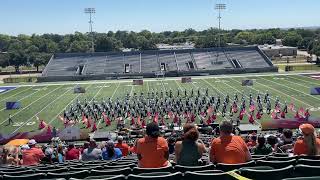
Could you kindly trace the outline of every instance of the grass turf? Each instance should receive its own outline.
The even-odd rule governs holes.
[[[259,92],[263,94],[268,90],[271,95],[272,106],[276,97],[279,97],[281,103],[287,102],[287,104],[293,102],[298,107],[311,108],[311,117],[320,117],[320,96],[310,96],[310,87],[319,86],[320,81],[303,75],[293,75],[253,76],[249,75],[246,77],[228,77],[228,76],[216,78],[212,77],[194,78],[192,83],[183,84],[178,80],[146,80],[143,86],[131,86],[132,82],[116,81],[94,81],[81,85],[86,88],[86,94],[74,94],[73,91],[74,84],[67,83],[63,84],[39,84],[35,86],[22,86],[8,92],[0,93],[0,134],[9,134],[17,132],[25,132],[36,131],[38,127],[36,116],[40,116],[40,119],[44,119],[46,123],[58,128],[63,128],[63,123],[58,119],[58,115],[61,115],[63,110],[68,107],[78,99],[81,100],[87,99],[89,101],[93,99],[98,100],[109,97],[114,99],[123,97],[128,93],[135,93],[140,94],[140,92],[157,91],[159,92],[172,89],[175,95],[177,89],[180,89],[181,95],[185,88],[189,93],[193,87],[196,95],[196,89],[201,88],[203,93],[206,88],[209,88],[209,94],[217,96],[218,94],[223,98],[228,93],[232,100],[234,93],[240,94],[244,93],[248,97],[251,92],[255,98]],[[5,101],[20,101],[22,106],[21,109],[13,110],[5,110]],[[106,131],[115,129],[115,123],[109,127],[105,127],[103,120],[97,123],[98,127],[98,131]],[[254,79],[254,86],[250,87],[245,87],[241,86],[241,81],[245,79]],[[7,120],[10,113],[15,124],[7,127]],[[262,119],[257,121],[271,121],[270,115],[264,115]],[[218,116],[217,122],[223,120],[223,117]],[[295,113],[291,112],[287,117],[293,117]],[[245,118],[241,123],[247,123],[249,119]],[[77,126],[83,127],[85,125],[79,124]]]

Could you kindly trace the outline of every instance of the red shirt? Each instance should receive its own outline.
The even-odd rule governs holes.
[[[38,165],[40,163],[41,159],[45,157],[45,156],[41,149],[35,148],[30,148],[32,149],[24,150],[22,153],[23,165]]]
[[[122,144],[119,143],[115,145],[115,148],[119,148],[121,151],[123,156],[127,156],[129,151],[129,146],[125,143],[120,143]]]
[[[66,160],[78,160],[80,155],[80,151],[78,149],[74,148],[71,149],[66,152]]]

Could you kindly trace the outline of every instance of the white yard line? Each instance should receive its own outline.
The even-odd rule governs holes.
[[[288,81],[286,82],[297,84],[299,86],[306,88],[310,90],[310,87],[305,87],[307,86],[291,81],[286,80],[284,79],[280,79],[286,81]],[[316,99],[320,100],[320,98],[319,98],[315,96],[313,96],[309,94],[299,91],[298,91],[294,89],[296,91],[302,93],[315,99]],[[285,86],[288,87],[289,89],[289,86]]]
[[[65,92],[56,98],[44,107],[38,112],[30,118],[15,130],[10,134],[12,134],[16,132],[31,120],[44,110],[48,107],[53,103],[55,102],[71,90],[73,89],[71,89],[66,91]]]
[[[65,108],[66,108],[77,98],[82,94],[80,93],[72,99],[63,109],[62,107],[62,110],[49,121],[48,125],[49,125],[63,112]],[[92,86],[92,85],[92,84],[87,87],[88,88]]]
[[[15,100],[17,101],[18,101],[18,102],[23,100],[29,97],[38,92],[39,92],[41,91],[36,91],[24,97],[19,99],[20,100]],[[2,108],[4,109],[0,109],[0,111],[2,111],[6,109],[7,108]],[[46,88],[49,86],[44,87]]]
[[[175,82],[178,86],[181,91],[183,91],[182,87],[181,87],[177,81],[178,80],[174,80]]]
[[[101,84],[108,83],[127,82],[132,82],[132,79],[128,80],[127,79],[125,80],[111,80],[105,81],[101,80],[97,81],[98,80],[92,81],[87,81],[83,82],[79,81],[69,82],[68,81],[59,83],[47,83],[29,84],[19,85],[15,85],[13,86],[20,87],[28,87],[43,86],[62,85],[73,85],[80,84],[78,85],[93,84]],[[297,72],[293,73],[260,73],[233,75],[228,75],[228,77],[235,77],[233,78],[240,77],[260,77],[277,76],[306,75],[316,74],[316,72],[300,73],[295,73]],[[214,78],[218,79],[221,78],[225,78],[225,75],[214,75],[210,76],[205,76],[207,77],[201,76],[192,76],[193,79],[209,79]],[[182,78],[180,77],[174,77],[172,78],[166,78],[166,82],[168,80],[179,80]],[[155,78],[151,78],[149,79],[144,79],[144,81],[159,81]],[[0,86],[3,87],[12,87],[13,85],[9,86]]]
[[[134,86],[135,85],[130,86],[132,87],[129,95],[130,95],[131,98],[133,92]]]
[[[117,91],[118,93],[118,89],[120,85],[120,83],[118,83],[118,85],[114,91],[111,97],[112,100],[113,98],[116,93]],[[99,125],[101,124],[101,120],[103,119],[100,119],[97,125],[97,130],[98,131],[94,132],[94,134],[99,131]]]
[[[146,80],[147,88],[148,93],[150,91],[149,86],[148,80],[147,82]]]
[[[317,83],[310,81],[306,81],[306,80],[293,77],[290,77],[290,78],[298,80],[303,81],[309,84],[314,84],[318,86],[319,86],[320,82],[320,81],[319,79],[319,83]],[[307,76],[302,76],[305,77]],[[312,79],[315,80],[317,79]]]
[[[260,79],[266,80],[275,84],[277,84],[284,87],[288,88],[294,91],[298,92],[298,95],[300,93],[304,94],[308,96],[311,96],[312,98],[314,97],[309,94],[302,92],[299,91],[295,89],[285,85],[278,83],[274,81],[269,80],[265,78],[260,77],[262,78]],[[312,107],[314,106],[308,105]],[[305,103],[305,104],[309,105],[306,103]]]
[[[286,94],[287,93],[284,93],[276,89],[269,86],[263,84],[256,81],[256,83],[260,84],[268,88],[278,92],[285,95],[286,96],[290,97],[290,98],[300,102],[310,107],[314,107],[313,106],[298,99],[296,99],[296,98]]]
[[[40,97],[31,103],[27,106],[23,108],[18,110],[17,112],[12,115],[12,117],[13,117],[21,112],[25,109],[26,109],[39,100],[45,97],[58,89],[62,87],[64,86],[62,86],[60,87],[58,87],[44,95]],[[4,120],[4,121],[0,123],[0,125],[1,125],[8,120]]]
[[[2,102],[12,97],[22,93],[26,91],[31,89],[33,87],[30,87],[20,92],[18,92],[1,100],[1,102]],[[12,91],[11,89],[10,91],[4,92],[6,93]],[[2,94],[4,94],[3,92]]]

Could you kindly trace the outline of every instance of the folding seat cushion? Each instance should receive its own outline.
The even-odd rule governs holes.
[[[41,173],[35,173],[33,174],[14,175],[3,175],[3,179],[12,180],[39,180],[45,178],[45,174]]]
[[[194,172],[192,171],[208,170],[212,170],[216,167],[212,164],[208,165],[202,166],[184,166],[178,165],[174,166],[174,170],[178,172],[184,172],[189,171]]]
[[[290,165],[294,165],[296,164],[296,160],[294,159],[286,161],[273,161],[259,160],[257,161],[257,165],[260,166],[268,166],[272,167],[276,169],[278,169],[290,166]]]
[[[90,176],[97,176],[112,175],[117,175],[122,174],[127,176],[128,175],[132,172],[131,168],[127,167],[129,168],[116,169],[104,170],[96,170],[94,169],[90,171]]]
[[[149,175],[132,175],[134,174],[129,175],[127,179],[130,180],[142,180],[147,179],[152,180],[150,179],[155,180],[181,180],[182,178],[182,173],[178,172],[165,175],[159,175],[159,172],[157,172],[157,173],[153,175],[150,173],[147,174]]]
[[[290,166],[284,168],[278,169],[260,169],[248,168],[244,168],[239,170],[241,175],[247,178],[251,179],[266,180],[270,180],[270,177],[272,177],[272,180],[280,180],[284,178],[292,177],[291,175],[293,174],[294,170],[294,166],[290,165]]]
[[[238,164],[229,164],[219,163],[216,165],[216,169],[221,170],[225,172],[237,169],[244,167],[250,167],[255,166],[255,162],[253,161],[249,161],[249,162]]]
[[[133,168],[133,174],[149,173],[152,172],[172,172],[173,170],[172,166],[168,166],[170,167],[155,168],[139,168],[137,167]]]
[[[304,165],[299,164],[295,166],[294,175],[296,177],[301,177],[316,176],[320,176],[320,165],[318,166],[316,166]]]
[[[214,173],[198,172],[192,172],[186,171],[184,175],[184,180],[236,180],[235,178],[231,176],[227,173]]]

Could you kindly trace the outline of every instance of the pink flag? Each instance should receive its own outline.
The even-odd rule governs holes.
[[[295,107],[293,103],[290,103],[288,107],[290,109],[288,110],[294,111],[294,109]]]
[[[254,111],[255,110],[255,106],[253,105],[251,105],[250,108],[250,112]]]
[[[306,113],[305,112],[304,108],[302,107],[299,108],[299,113],[302,114]]]

